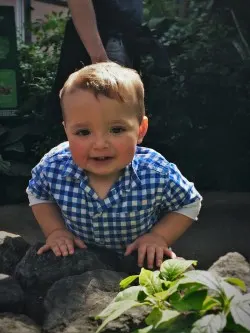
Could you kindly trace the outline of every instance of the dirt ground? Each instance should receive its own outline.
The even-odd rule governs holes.
[[[177,254],[188,259],[194,259],[198,260],[200,268],[207,268],[220,256],[228,252],[232,252],[236,251],[241,253],[250,261],[250,193],[235,193],[215,192],[203,193],[204,198],[203,207],[199,219],[173,247]],[[38,241],[43,241],[43,236],[39,228],[32,215],[30,207],[26,204],[12,205],[0,206],[0,231],[6,231],[21,235],[27,241],[32,244]]]

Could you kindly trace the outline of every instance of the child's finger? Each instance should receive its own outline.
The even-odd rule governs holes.
[[[158,247],[156,249],[156,266],[159,267],[160,267],[163,261],[164,252],[163,249],[164,248]]]
[[[176,254],[172,251],[170,252],[172,252],[171,257],[171,259],[173,259],[177,258]]]
[[[62,253],[58,245],[57,244],[51,247],[51,248],[55,255],[57,256],[61,256],[62,254]]]
[[[130,255],[133,251],[137,249],[137,245],[136,241],[132,243],[127,246],[126,250],[124,255],[126,256]]]
[[[143,245],[139,247],[138,250],[138,265],[139,267],[143,267],[145,257],[147,250],[147,246],[145,245]]]
[[[66,239],[65,242],[65,244],[67,248],[67,250],[69,254],[73,254],[74,252],[74,244],[72,240],[70,239]]]
[[[68,247],[66,243],[66,241],[65,239],[65,243],[61,243],[59,246],[60,251],[63,256],[67,256],[69,254]]]
[[[176,257],[175,253],[171,250],[169,248],[165,247],[164,250],[164,255],[165,255],[172,259],[176,258]]]
[[[50,246],[47,244],[43,245],[37,252],[38,256],[39,255],[43,253],[48,251],[49,249],[50,251]]]
[[[77,246],[78,247],[83,249],[87,248],[86,244],[80,239],[78,238],[74,238],[74,242]]]
[[[156,252],[155,246],[148,246],[146,252],[147,250],[147,264],[149,269],[152,269],[154,265],[155,256]]]

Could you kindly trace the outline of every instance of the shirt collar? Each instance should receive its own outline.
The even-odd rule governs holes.
[[[64,166],[64,170],[62,174],[62,177],[68,177],[78,179],[83,178],[84,175],[85,177],[84,171],[79,167],[75,164],[71,156],[70,156],[68,160],[66,162]]]
[[[131,189],[132,188],[137,186],[141,184],[141,181],[138,175],[138,171],[137,173],[138,167],[138,163],[134,158],[131,163],[127,166],[125,167],[124,178],[124,188],[126,191],[130,191]]]

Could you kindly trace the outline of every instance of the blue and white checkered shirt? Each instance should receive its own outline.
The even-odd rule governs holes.
[[[28,194],[38,199],[54,202],[59,206],[66,225],[69,231],[79,237],[87,244],[94,244],[113,249],[120,253],[126,246],[142,234],[149,232],[162,215],[172,211],[177,211],[187,205],[201,200],[201,196],[190,182],[183,176],[175,165],[167,161],[162,155],[151,149],[138,146],[133,161],[125,168],[124,173],[113,186],[104,200],[100,199],[94,191],[88,184],[88,179],[84,172],[73,162],[69,148],[68,142],[64,142],[47,153],[32,171],[32,178],[27,189]]]

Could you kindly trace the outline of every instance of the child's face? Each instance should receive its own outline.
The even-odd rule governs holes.
[[[140,125],[135,112],[124,103],[120,103],[116,100],[100,95],[96,98],[93,93],[79,89],[73,93],[66,94],[63,99],[63,104],[65,120],[64,125],[70,148],[74,162],[81,168],[85,170],[90,175],[112,177],[117,177],[122,169],[132,161],[135,153],[136,145],[141,143],[147,131],[148,124],[146,116]]]

